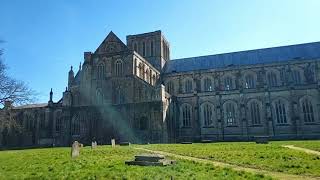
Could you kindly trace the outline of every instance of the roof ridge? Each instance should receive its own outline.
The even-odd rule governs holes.
[[[291,45],[275,47],[259,49],[242,51],[210,55],[177,59],[173,60],[167,61],[164,71],[165,73],[178,72],[184,72],[198,70],[224,68],[230,65],[234,65],[238,66],[243,65],[253,65],[260,64],[277,63],[290,61],[295,60],[320,59],[320,42],[313,42],[301,44]]]
[[[232,54],[241,53],[250,52],[254,52],[263,50],[274,49],[286,48],[291,47],[295,47],[304,45],[319,44],[320,44],[320,41],[316,41],[314,42],[302,43],[290,45],[286,45],[270,47],[264,48],[260,48],[248,50],[233,51],[233,52],[222,53],[206,55],[196,56],[188,57],[173,59],[171,61],[187,59],[197,58],[213,56],[223,55]]]

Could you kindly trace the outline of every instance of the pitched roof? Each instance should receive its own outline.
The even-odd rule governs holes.
[[[110,32],[107,36],[102,42],[96,50],[95,53],[102,52],[100,51],[104,52],[106,51],[110,53],[110,51],[121,51],[126,50],[128,49],[126,45],[111,31]],[[110,49],[105,50],[105,46],[107,46],[110,45]]]
[[[14,109],[23,109],[34,108],[47,107],[48,105],[48,103],[40,103],[38,104],[31,104],[23,105],[15,107],[12,108]]]
[[[257,64],[264,64],[282,62],[294,60],[303,60],[320,58],[320,42],[315,42],[311,43],[301,44],[295,45],[285,46],[269,48],[235,52],[222,54],[203,56],[186,58],[171,60],[166,63],[164,70],[165,73],[179,72],[183,72],[196,70],[215,69],[224,68],[230,66],[252,65]]]

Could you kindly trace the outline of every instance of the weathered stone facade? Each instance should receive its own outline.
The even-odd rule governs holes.
[[[256,136],[269,136],[274,139],[291,139],[320,138],[320,93],[320,43],[314,43],[224,54],[200,57],[170,60],[170,51],[169,44],[160,31],[127,36],[127,46],[111,31],[94,53],[90,52],[84,52],[84,61],[75,76],[72,66],[68,76],[68,85],[60,102],[52,103],[52,91],[48,104],[34,106],[30,105],[12,108],[25,130],[23,133],[12,135],[1,133],[2,145],[8,146],[53,144],[58,145],[70,145],[72,141],[77,140],[84,143],[90,143],[93,138],[100,144],[110,143],[111,138],[121,141],[161,143],[170,142],[210,140],[218,141],[231,140],[249,140]]]

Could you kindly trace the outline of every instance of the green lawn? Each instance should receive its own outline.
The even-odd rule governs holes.
[[[309,149],[313,150],[318,151],[320,152],[320,140],[317,140],[313,141],[282,141],[274,142],[274,144],[290,145],[294,145],[295,146]]]
[[[256,175],[244,172],[239,172],[226,168],[219,168],[211,165],[182,160],[178,160],[176,165],[164,167],[152,167],[128,166],[124,164],[125,161],[133,159],[134,155],[142,153],[130,147],[120,147],[112,148],[109,146],[99,146],[95,151],[87,147],[81,149],[80,157],[73,159],[70,158],[70,148],[54,148],[40,149],[24,150],[0,151],[0,179],[171,179],[172,177],[175,179],[272,179],[263,175]]]
[[[160,150],[173,153],[217,161],[243,166],[267,170],[272,171],[283,172],[291,174],[316,176],[320,177],[320,156],[308,154],[299,151],[281,147],[284,144],[291,144],[291,142],[286,141],[284,142],[272,142],[268,144],[256,144],[252,142],[217,143],[203,144],[170,144],[146,145],[144,148],[156,150]],[[300,142],[309,146],[316,147],[319,141]]]

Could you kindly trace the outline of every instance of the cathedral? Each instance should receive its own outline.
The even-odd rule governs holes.
[[[51,89],[48,103],[27,105],[14,107],[9,101],[1,111],[9,110],[16,121],[23,127],[23,131],[16,131],[12,132],[4,131],[0,134],[0,145],[5,146],[68,146],[76,140],[88,145],[93,139],[100,144],[109,144],[112,137],[118,142],[147,143],[167,143],[213,141],[249,141],[258,136],[266,136],[274,140],[303,139],[320,139],[320,42],[252,50],[204,56],[175,59],[170,59],[170,44],[161,31],[156,31],[147,33],[126,36],[126,45],[111,31],[94,52],[84,52],[84,61],[76,70],[71,66],[68,76],[68,83],[61,99],[54,103],[52,99],[53,93]]]

